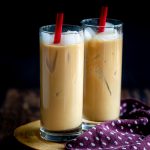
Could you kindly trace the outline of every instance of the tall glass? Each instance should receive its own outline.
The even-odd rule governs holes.
[[[118,119],[120,111],[121,80],[122,64],[122,43],[123,39],[122,34],[122,24],[119,20],[107,19],[106,26],[104,32],[98,32],[100,27],[99,24],[99,19],[95,18],[90,19],[86,19],[81,21],[82,25],[84,29],[85,45],[85,61],[84,84],[84,90],[83,115],[84,119],[83,128],[87,129],[96,124],[97,123],[110,120]]]
[[[69,140],[78,136],[81,132],[82,117],[83,95],[83,73],[84,53],[84,49],[83,30],[79,26],[69,25],[63,25],[63,31],[61,36],[61,40],[59,44],[53,44],[54,38],[55,25],[47,25],[49,26],[44,26],[40,28],[40,90],[41,98],[40,102],[41,120],[40,134],[43,139],[50,141],[54,141],[61,142]]]

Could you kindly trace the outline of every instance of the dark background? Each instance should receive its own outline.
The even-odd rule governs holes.
[[[124,24],[124,34],[123,57],[123,67],[122,86],[126,88],[149,88],[150,86],[150,45],[150,15],[149,17],[150,11],[148,1],[144,0],[140,1],[128,0],[109,0],[105,1],[99,0],[78,0],[74,1],[56,0],[48,0],[50,1],[42,0],[32,2],[28,0],[17,1],[6,1],[0,4],[1,10],[0,15],[1,29],[0,33],[1,38],[0,55],[0,103],[2,103],[6,91],[11,88],[17,88],[21,89],[32,88],[39,88],[39,72],[40,74],[39,65],[39,38],[38,40],[39,32],[39,27],[45,25],[50,24],[54,24],[55,22],[56,13],[59,11],[64,11],[65,15],[64,23],[75,24],[79,24],[82,19],[86,18],[99,17],[99,8],[104,4],[108,4],[109,8],[108,17],[121,20]]]

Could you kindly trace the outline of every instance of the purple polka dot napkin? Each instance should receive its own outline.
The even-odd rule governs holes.
[[[147,106],[141,102],[137,100],[131,99],[126,99],[121,101],[120,115],[120,119],[118,120],[109,121],[101,124],[99,124],[87,131],[75,139],[66,143],[65,148],[68,150],[115,150],[113,149],[122,150],[150,150],[150,107]]]

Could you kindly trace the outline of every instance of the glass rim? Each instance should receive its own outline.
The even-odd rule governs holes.
[[[123,23],[123,22],[117,19],[113,19],[109,18],[106,19],[106,22],[110,23],[115,22],[117,22],[117,24],[114,24],[110,26],[103,26],[95,25],[91,23],[90,25],[87,21],[98,20],[100,19],[98,18],[88,18],[81,20],[81,23],[80,21],[81,25],[84,25],[90,27],[94,27],[99,28],[100,27],[111,28],[118,27],[122,27]],[[86,24],[86,22],[87,22],[87,23]]]
[[[43,29],[49,27],[54,27],[57,25],[55,24],[51,24],[49,25],[45,25],[40,27],[39,30],[40,34],[42,32],[52,34],[56,33],[54,32],[56,31],[51,32]],[[76,32],[80,32],[83,31],[83,27],[78,25],[64,24],[63,24],[62,28],[65,27],[77,27],[79,30]],[[64,32],[62,31],[63,36],[65,34],[77,34],[79,33],[74,33],[68,32],[70,33]],[[77,30],[73,30],[75,31]]]

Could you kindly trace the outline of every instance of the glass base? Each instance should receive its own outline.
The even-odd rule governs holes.
[[[93,127],[95,126],[95,124],[85,123],[82,124],[82,129],[84,130],[88,130]]]
[[[87,119],[82,119],[82,130],[88,130],[93,127],[99,124],[103,123],[107,121],[111,121],[111,120],[101,121],[100,122],[85,120]],[[114,120],[119,119],[119,117],[115,119],[112,119]]]
[[[83,130],[88,130],[93,127],[103,122],[97,122],[91,121],[84,119],[83,118],[82,129]]]
[[[80,125],[79,127],[73,130],[68,131],[67,129],[67,131],[53,132],[50,131],[42,127],[40,129],[40,134],[41,138],[48,141],[61,142],[65,142],[73,139],[80,135],[82,132],[82,126]]]

